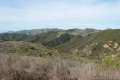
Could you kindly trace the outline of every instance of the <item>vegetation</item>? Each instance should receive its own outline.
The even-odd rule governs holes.
[[[1,63],[0,70],[0,80],[119,80],[120,78],[119,73],[120,75],[120,72],[117,68],[117,70],[109,68],[110,67],[104,68],[99,65],[99,66],[93,63],[86,63],[88,64],[81,63],[81,64],[77,61],[65,60],[58,58],[55,59],[55,58],[52,59],[48,58],[32,57],[24,56],[20,56],[0,54],[0,65]]]
[[[0,35],[0,41],[19,41],[28,40],[32,37],[26,34],[14,33],[3,33],[1,34]]]
[[[120,80],[120,78],[118,75],[120,71],[120,37],[119,39],[120,34],[120,30],[118,29],[99,30],[91,29],[87,29],[83,30],[77,29],[64,30],[58,29],[44,29],[42,30],[34,30],[22,31],[7,33],[1,33],[0,36],[0,80]]]
[[[17,41],[6,41],[1,43],[0,44],[0,53],[13,54],[21,55],[32,56],[41,56],[39,57],[46,56],[50,56],[57,55],[57,51],[55,50],[51,50],[47,48],[40,44],[30,43],[31,42]]]

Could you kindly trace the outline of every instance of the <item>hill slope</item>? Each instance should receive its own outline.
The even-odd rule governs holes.
[[[42,45],[41,44],[37,44],[28,42],[20,41],[6,41],[4,42],[0,42],[0,53],[13,54],[23,55],[27,55],[32,56],[30,55],[35,56],[50,56],[58,54],[57,53],[57,51],[56,50],[52,50],[48,49]]]
[[[119,39],[120,34],[120,30],[118,29],[101,30],[87,29],[83,30],[77,29],[72,29],[68,30],[46,30],[42,32],[39,32],[39,29],[38,32],[36,34],[32,35],[26,33],[16,33],[18,32],[12,33],[6,33],[0,34],[0,41],[4,41],[2,42],[0,44],[2,46],[8,44],[12,45],[12,47],[16,45],[14,44],[19,45],[13,48],[16,49],[12,51],[18,51],[16,52],[18,53],[22,51],[24,52],[21,53],[28,53],[32,54],[32,53],[36,54],[40,53],[41,54],[46,54],[46,52],[53,51],[53,52],[61,54],[62,53],[69,55],[74,55],[74,54],[78,56],[79,57],[86,57],[92,59],[101,59],[108,55],[113,56],[120,56],[120,37]],[[31,50],[30,47],[31,45],[35,47],[35,50]],[[21,47],[21,45],[24,45],[25,47],[18,50],[19,47]],[[27,45],[28,51],[24,51],[25,48],[26,48]],[[4,47],[4,50],[6,50],[6,47]],[[5,41],[9,41],[7,42],[3,42]],[[30,53],[29,51],[30,48]],[[9,49],[8,47],[7,49]],[[13,50],[9,50],[11,51]],[[39,45],[41,46],[38,46]],[[42,46],[44,47],[41,47]],[[51,56],[51,53],[50,54]]]
[[[120,48],[120,30],[116,29],[118,30],[105,30],[98,32],[89,34],[89,35],[84,37],[80,36],[77,36],[73,38],[70,42],[67,42],[67,43],[57,47],[58,51],[67,53],[68,52],[72,54],[79,54],[79,55],[93,59],[100,59],[104,57],[106,55],[119,55],[120,53],[119,54]]]

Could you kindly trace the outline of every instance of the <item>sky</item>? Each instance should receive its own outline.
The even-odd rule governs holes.
[[[120,0],[0,0],[0,32],[12,31],[17,30],[31,29],[44,28],[61,28],[65,29],[74,28],[95,28],[99,29],[110,28],[120,28]]]

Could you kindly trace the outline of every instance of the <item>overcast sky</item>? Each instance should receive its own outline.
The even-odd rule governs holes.
[[[120,28],[120,0],[0,0],[0,32],[16,30],[28,29],[41,28],[66,28],[64,29],[71,28],[87,28],[85,27],[94,28]]]

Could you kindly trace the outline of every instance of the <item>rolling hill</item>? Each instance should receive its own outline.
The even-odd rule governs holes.
[[[5,53],[12,53],[23,53],[39,55],[43,55],[49,53],[49,51],[53,51],[52,53],[55,54],[53,53],[61,54],[61,53],[69,55],[75,55],[78,57],[83,57],[91,59],[96,59],[98,60],[103,58],[106,56],[113,56],[113,55],[118,57],[119,56],[120,56],[119,50],[120,52],[120,37],[119,39],[120,34],[120,30],[118,29],[99,30],[93,29],[87,29],[83,30],[79,29],[71,29],[67,30],[55,29],[49,29],[45,30],[35,30],[21,31],[9,33],[1,33],[0,36],[0,46],[4,46],[5,46],[3,50],[2,47],[0,47],[1,52],[4,52],[4,50],[9,51]],[[31,50],[31,45],[34,48],[32,49]],[[49,55],[52,55],[51,52]],[[21,47],[21,45],[23,46],[25,47]],[[6,46],[10,46],[10,48],[8,47]],[[18,46],[15,46],[16,45]],[[15,50],[12,50],[13,49]],[[12,51],[14,52],[11,52]]]
[[[101,59],[105,56],[110,55],[115,55],[119,56],[120,55],[119,50],[120,52],[120,37],[119,39],[120,34],[120,30],[119,29],[115,29],[113,30],[105,30],[89,34],[86,36],[85,37],[79,36],[74,37],[71,41],[61,45],[57,47],[58,51],[62,52],[67,53],[67,52],[72,54],[76,54],[76,53],[82,56],[87,57],[93,59]]]

